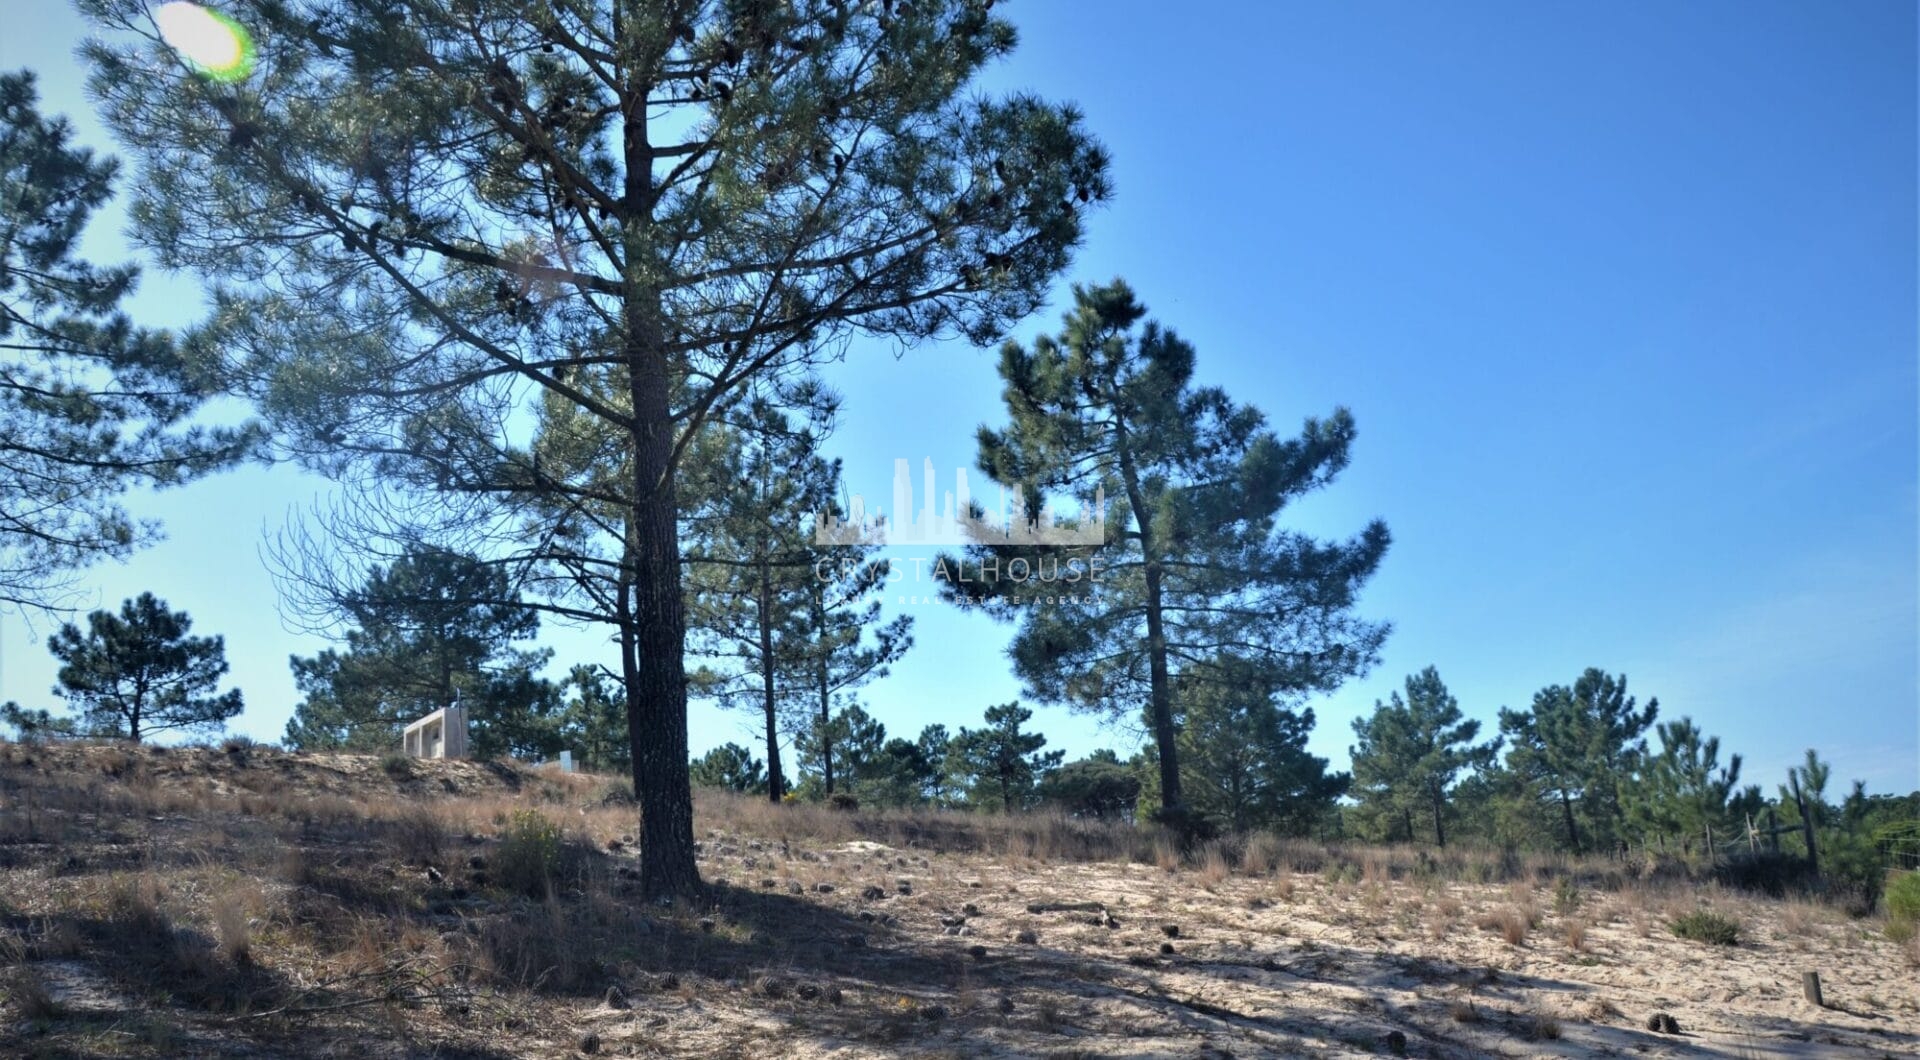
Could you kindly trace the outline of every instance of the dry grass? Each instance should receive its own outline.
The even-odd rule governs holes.
[[[1637,943],[1604,925],[1641,916],[1656,927],[1685,902],[1669,882],[1637,883],[1617,866],[1478,851],[1344,846],[1255,834],[1183,850],[1159,830],[1057,818],[815,807],[703,792],[695,800],[702,874],[719,885],[702,903],[663,909],[640,901],[633,807],[616,780],[476,763],[413,763],[391,771],[379,757],[286,755],[268,748],[154,750],[75,746],[26,749],[0,744],[0,989],[8,994],[0,1054],[192,1056],[241,1027],[258,1055],[296,1055],[317,1040],[485,1057],[566,1053],[587,1027],[605,1039],[602,1055],[731,1055],[776,1049],[814,1056],[802,1042],[850,1042],[849,1055],[968,1055],[981,1039],[1007,1054],[1186,1055],[1196,1049],[1195,1022],[1169,1016],[1186,998],[1240,1012],[1288,1011],[1285,1042],[1209,1017],[1207,1037],[1238,1055],[1336,1055],[1352,1051],[1354,1012],[1387,1025],[1365,1032],[1366,1052],[1389,1027],[1406,1035],[1407,1055],[1499,1053],[1522,1037],[1544,1042],[1581,1008],[1578,979],[1589,965],[1618,969],[1673,942]],[[1553,961],[1554,994],[1507,970],[1539,962],[1524,946],[1552,900],[1554,933],[1578,954],[1602,939],[1604,958]],[[96,989],[115,1009],[112,1047],[94,1041],[87,990]],[[1816,908],[1807,917],[1810,945],[1854,943],[1855,935],[1822,928]],[[1578,915],[1567,914],[1559,872],[1581,879]],[[1571,1022],[1554,1050],[1581,1053],[1583,1024]],[[1920,960],[1873,931],[1882,961]],[[15,1002],[15,969],[46,996]],[[1768,921],[1735,898],[1714,897],[1755,924]],[[24,1045],[15,1028],[37,1021],[46,1040]],[[1607,990],[1637,1012],[1631,985]],[[1032,905],[1098,906],[1031,913]]]
[[[21,965],[9,969],[0,984],[4,986],[4,996],[19,1018],[28,1021],[49,1021],[57,1019],[63,1014],[62,1008],[54,999],[37,972],[29,966]]]
[[[1562,938],[1568,948],[1576,952],[1585,952],[1588,948],[1588,930],[1589,926],[1585,920],[1578,918],[1573,918],[1564,922],[1562,926]]]
[[[237,964],[250,963],[253,938],[253,922],[265,906],[265,897],[256,885],[245,883],[237,886],[220,897],[215,903],[213,914],[221,958]]]
[[[1258,832],[1247,837],[1241,861],[1242,871],[1248,876],[1259,876],[1271,874],[1282,865],[1286,857],[1285,845],[1281,839],[1268,832]]]
[[[1513,904],[1504,904],[1479,917],[1475,924],[1481,929],[1498,933],[1509,946],[1523,946],[1536,921],[1525,910]]]
[[[1296,880],[1290,871],[1283,870],[1274,876],[1271,887],[1271,892],[1278,901],[1284,903],[1290,903],[1294,901],[1297,889]]]
[[[1225,844],[1219,840],[1205,844],[1200,860],[1198,872],[1198,879],[1203,889],[1212,892],[1216,892],[1230,875],[1232,866]]]

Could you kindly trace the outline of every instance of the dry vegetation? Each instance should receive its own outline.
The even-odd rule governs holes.
[[[426,763],[257,750],[0,746],[0,1056],[863,1056],[1489,1056],[1646,1055],[1874,1057],[1920,1055],[1920,952],[1824,905],[1723,894],[1650,867],[1470,853],[1341,848],[1257,836],[1182,854],[1153,832],[1045,818],[854,812],[714,796],[699,802],[703,871],[716,886],[709,906],[646,907],[633,891],[633,810],[615,781],[464,762]],[[1689,941],[1669,928],[1708,913],[1739,925],[1734,946]],[[1823,972],[1828,1009],[1800,999],[1800,969]]]

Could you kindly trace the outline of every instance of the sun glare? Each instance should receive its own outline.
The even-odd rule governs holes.
[[[252,41],[244,29],[230,17],[192,2],[168,2],[155,9],[154,18],[163,39],[200,73],[220,81],[232,81],[244,78],[251,72],[255,55]]]

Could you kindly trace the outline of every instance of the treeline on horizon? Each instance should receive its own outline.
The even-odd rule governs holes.
[[[694,778],[769,798],[1065,812],[1150,822],[1188,842],[1244,831],[1608,853],[1632,846],[1732,845],[1756,814],[1790,825],[1802,809],[1837,868],[1882,856],[1872,830],[1917,808],[1860,792],[1837,802],[1817,755],[1787,778],[1796,798],[1767,797],[1687,719],[1665,722],[1626,695],[1625,679],[1593,669],[1479,732],[1429,668],[1356,726],[1351,774],[1306,751],[1314,698],[1375,667],[1390,626],[1357,606],[1392,540],[1380,519],[1325,540],[1285,525],[1292,501],[1333,484],[1351,460],[1357,422],[1344,407],[1278,429],[1256,406],[1198,380],[1197,353],[1120,281],[1076,285],[1058,333],[1005,342],[1066,275],[1090,214],[1114,194],[1109,155],[1071,104],[976,93],[977,76],[1018,40],[990,0],[851,5],[832,0],[622,5],[595,14],[508,5],[334,6],[314,17],[269,0],[229,5],[253,40],[244,70],[184,67],[131,1],[87,0],[105,35],[82,48],[103,120],[140,165],[131,211],[142,246],[210,291],[208,319],[178,335],[135,326],[121,310],[136,270],[89,264],[75,250],[89,213],[110,198],[117,165],[73,145],[67,123],[40,114],[30,72],[0,75],[1,248],[0,603],[53,610],[91,562],[129,555],[155,532],[118,503],[129,487],[175,485],[253,460],[292,462],[339,485],[332,503],[292,521],[267,550],[286,614],[336,645],[290,662],[301,697],[283,739],[290,748],[393,751],[404,723],[457,701],[469,711],[475,754],[541,759],[568,748],[590,768],[627,770],[639,805],[640,888],[652,897],[700,896],[690,792]],[[914,644],[911,616],[883,617],[888,561],[861,541],[815,546],[804,513],[845,520],[839,467],[821,445],[844,409],[817,372],[855,342],[1000,344],[1001,417],[977,431],[977,466],[1031,511],[1106,496],[1106,540],[1047,546],[1059,567],[1102,572],[1071,592],[1035,577],[940,582],[943,599],[1014,627],[1008,662],[1024,698],[1143,727],[1142,748],[1063,762],[1018,702],[987,707],[980,725],[889,736],[860,699]],[[6,719],[23,734],[124,736],[215,729],[243,709],[238,691],[220,692],[225,645],[149,594],[60,629],[50,641],[71,715],[7,704]],[[540,676],[552,653],[528,645],[548,618],[604,630],[613,665],[576,665],[557,683]],[[753,718],[756,744],[689,756],[687,702],[705,700]],[[942,560],[1002,572],[1036,561],[1029,543],[979,541]],[[197,417],[216,398],[250,409],[256,420],[210,429]]]
[[[1870,910],[1887,870],[1920,863],[1920,791],[1902,796],[1836,790],[1829,764],[1810,749],[1772,794],[1742,779],[1742,760],[1686,717],[1661,721],[1657,699],[1642,705],[1628,694],[1626,676],[1589,668],[1572,683],[1541,688],[1526,710],[1501,709],[1491,734],[1462,712],[1435,667],[1427,667],[1353,723],[1350,773],[1305,750],[1315,713],[1251,691],[1208,682],[1181,686],[1176,734],[1193,838],[1263,832],[1289,837],[1677,859],[1694,865],[1747,864],[1760,887],[1823,886]],[[455,700],[469,707],[475,755],[541,761],[570,749],[580,769],[608,774],[631,767],[625,722],[607,674],[582,665],[557,684],[537,676],[549,654],[512,647],[538,631],[530,611],[465,605],[484,565],[404,561],[372,578],[347,649],[290,661],[306,694],[282,741],[288,748],[393,754],[405,720]],[[892,735],[851,696],[822,724],[804,710],[780,715],[771,740],[794,740],[788,784],[774,788],[765,758],[734,742],[724,743],[691,761],[694,784],[782,802],[821,801],[842,809],[928,809],[997,814],[1039,812],[1107,822],[1154,825],[1160,772],[1151,742],[1125,758],[1106,748],[1069,762],[1029,725],[1033,713],[1016,702],[989,706],[978,728],[929,723],[913,738]],[[59,630],[50,640],[71,715],[4,704],[0,716],[22,738],[143,738],[167,731],[209,732],[241,712],[239,691],[214,692],[226,668],[221,637],[191,637],[189,617],[147,594]],[[887,659],[907,650],[906,624],[895,619]]]

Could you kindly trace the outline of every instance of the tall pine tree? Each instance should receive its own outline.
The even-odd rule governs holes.
[[[834,793],[836,782],[835,728],[831,723],[834,711],[856,703],[855,692],[870,682],[888,675],[891,666],[913,646],[911,615],[901,615],[883,622],[880,599],[891,570],[888,560],[873,557],[876,547],[850,543],[818,547],[806,586],[804,617],[807,634],[804,650],[804,700],[810,715],[796,721],[797,730],[814,734],[825,793]],[[823,510],[845,517],[836,500]]]
[[[971,546],[959,573],[941,586],[951,598],[1021,624],[1010,653],[1029,697],[1126,718],[1145,714],[1157,757],[1162,821],[1187,824],[1179,757],[1174,681],[1186,669],[1209,665],[1224,653],[1257,672],[1256,686],[1279,695],[1331,689],[1373,663],[1388,626],[1360,620],[1352,611],[1359,589],[1377,568],[1389,543],[1388,530],[1378,520],[1348,541],[1321,542],[1278,525],[1287,502],[1329,483],[1348,462],[1355,427],[1343,408],[1326,420],[1309,419],[1295,439],[1279,439],[1256,409],[1235,402],[1221,389],[1194,385],[1194,348],[1154,322],[1124,282],[1078,289],[1061,335],[1003,347],[1000,366],[1009,425],[979,431],[979,464],[993,480],[1016,492],[1030,512],[1061,492],[1091,508],[1099,491],[1109,503],[1106,543],[1047,547],[989,542]]]
[[[859,334],[905,343],[955,333],[986,342],[1034,309],[1081,237],[1083,209],[1109,196],[1105,157],[1069,106],[979,92],[976,76],[1015,46],[1015,30],[980,0],[855,5],[842,0],[601,0],[529,5],[518,0],[233,0],[224,12],[252,32],[258,64],[244,81],[197,78],[153,34],[145,0],[80,0],[99,25],[149,38],[139,46],[90,45],[94,89],[110,124],[143,163],[139,228],[165,265],[198,270],[211,284],[218,312],[203,341],[226,354],[225,380],[261,405],[290,453],[355,486],[321,538],[332,551],[385,551],[422,539],[506,565],[543,609],[607,627],[619,648],[640,817],[641,885],[649,895],[697,895],[688,765],[678,467],[708,421],[756,383],[800,374]],[[532,445],[522,430],[531,411],[539,422]]]

